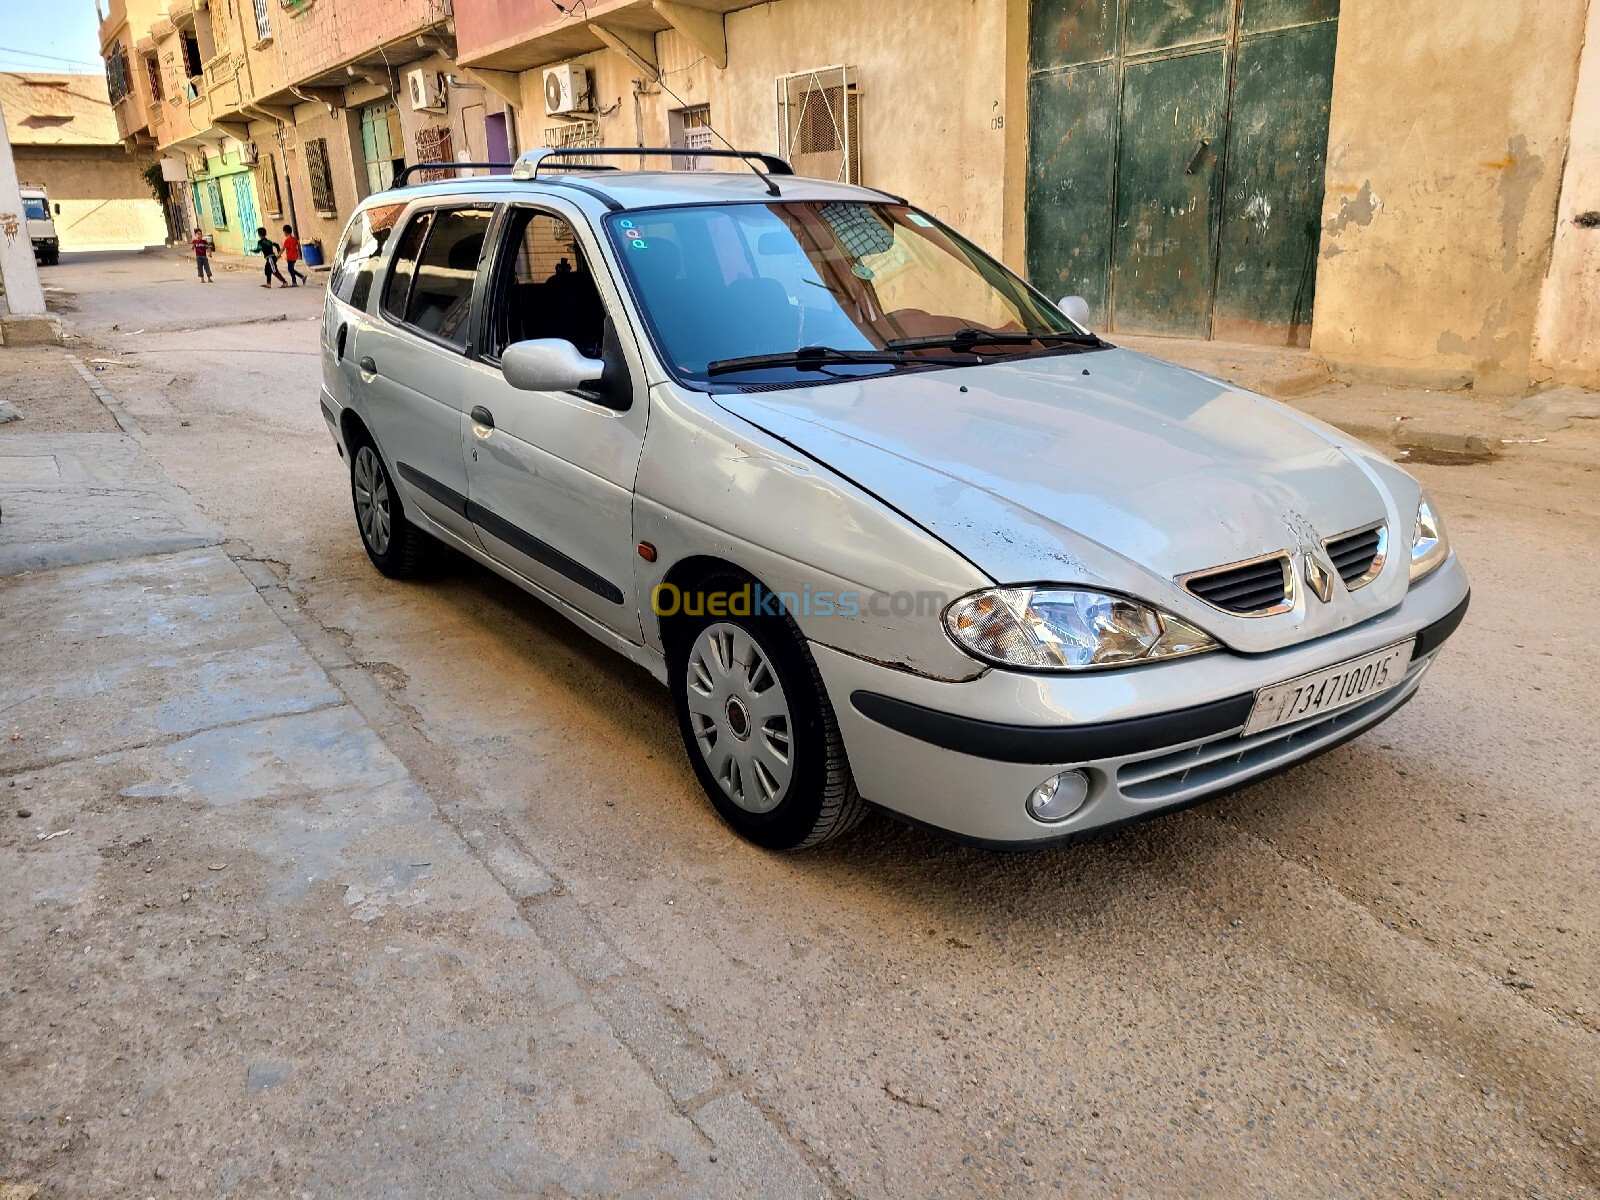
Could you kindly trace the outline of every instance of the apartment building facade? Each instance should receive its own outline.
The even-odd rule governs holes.
[[[354,0],[165,0],[164,21],[195,26],[188,123],[150,133],[167,156],[198,143],[221,148],[199,179],[212,181],[237,144],[263,215],[269,207],[330,248],[352,205],[418,159],[505,160],[529,146],[736,146],[778,151],[805,173],[854,180],[906,197],[965,231],[1051,294],[1084,294],[1104,330],[1309,347],[1343,372],[1413,383],[1513,391],[1545,381],[1600,381],[1600,0],[1533,0],[1511,7],[1415,0],[1405,11],[1362,0],[919,0],[914,6],[842,0]],[[201,44],[200,13],[211,22],[210,46]]]

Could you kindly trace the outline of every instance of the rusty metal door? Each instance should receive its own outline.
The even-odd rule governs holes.
[[[1030,29],[1028,268],[1034,282],[1052,294],[1084,294],[1102,327],[1113,330],[1301,344],[1308,340],[1339,0],[1033,0]]]

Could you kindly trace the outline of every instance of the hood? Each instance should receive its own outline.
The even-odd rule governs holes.
[[[809,388],[717,395],[717,403],[831,467],[934,533],[999,583],[1083,582],[1141,595],[1210,628],[1243,622],[1257,631],[1232,642],[1241,648],[1265,649],[1341,627],[1398,602],[1391,572],[1343,601],[1337,613],[1286,614],[1264,640],[1259,619],[1230,616],[1199,603],[1175,584],[1178,576],[1278,551],[1319,546],[1321,541],[1385,518],[1395,530],[1399,509],[1374,464],[1344,444],[1340,435],[1277,404],[1176,366],[1119,349],[939,371],[913,372]]]

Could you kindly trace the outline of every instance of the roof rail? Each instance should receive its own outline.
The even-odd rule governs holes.
[[[553,159],[582,159],[600,156],[634,156],[643,155],[688,158],[723,158],[741,161],[766,184],[769,194],[781,195],[771,176],[793,176],[793,167],[784,159],[760,152],[731,149],[703,149],[644,147],[563,147],[532,149],[520,155],[512,171],[513,179],[532,180],[538,178],[541,165]],[[586,164],[574,164],[581,169],[615,169]]]
[[[393,180],[391,186],[396,188],[405,186],[413,173],[434,170],[471,169],[498,169],[510,171],[514,164],[507,162],[464,162],[442,161],[440,162],[424,162],[407,165]]]

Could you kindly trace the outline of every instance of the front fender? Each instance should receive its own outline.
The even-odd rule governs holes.
[[[959,650],[944,632],[940,613],[950,600],[994,582],[951,548],[853,482],[731,414],[704,409],[671,384],[661,384],[653,393],[651,418],[637,480],[634,525],[639,538],[656,546],[656,562],[635,561],[639,596],[650,598],[675,564],[703,555],[731,562],[783,597],[784,603],[806,638],[872,661],[939,679],[969,679],[983,672],[984,666]],[[662,650],[661,619],[653,610],[643,613],[646,641]]]

